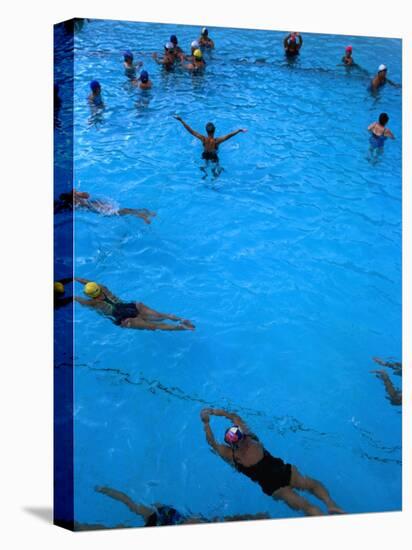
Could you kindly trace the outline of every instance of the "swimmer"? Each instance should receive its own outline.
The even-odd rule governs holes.
[[[134,63],[133,61],[134,57],[132,52],[130,50],[126,50],[123,55],[124,59],[124,63],[125,75],[129,78],[133,80],[136,76],[136,70],[142,66],[143,64],[142,62]]]
[[[386,65],[382,64],[381,64],[378,69],[378,73],[377,74],[373,79],[370,86],[372,92],[376,91],[385,84],[387,83],[395,87],[400,88],[401,86],[399,85],[387,78],[387,69]]]
[[[187,61],[189,61],[193,63],[195,59],[194,58],[194,54],[195,50],[200,49],[200,46],[198,41],[196,40],[192,41],[192,42],[190,47],[191,51],[190,55],[185,55],[184,58]]]
[[[382,380],[386,391],[387,398],[393,406],[398,406],[402,405],[402,391],[395,388],[395,387],[386,371],[382,370],[372,370],[371,372],[376,375],[378,379]],[[374,357],[373,360],[378,364],[384,367],[392,368],[395,374],[402,377],[402,363],[398,362],[386,361],[381,360],[380,358]]]
[[[147,224],[151,223],[151,218],[157,214],[146,209],[116,208],[111,204],[98,199],[90,199],[89,193],[85,192],[81,192],[73,189],[71,193],[64,193],[59,196],[59,200],[54,202],[54,214],[58,213],[76,208],[86,209],[92,212],[108,216],[113,215],[117,215],[121,216],[130,215],[140,218]]]
[[[302,46],[303,42],[302,36],[297,32],[291,32],[284,40],[284,48],[286,56],[292,57],[298,55]]]
[[[174,315],[158,312],[152,309],[140,302],[123,302],[108,290],[108,288],[100,284],[81,278],[74,279],[84,285],[84,292],[90,299],[85,299],[75,295],[75,300],[82,305],[95,309],[96,311],[112,320],[114,324],[123,328],[128,328],[142,330],[155,330],[172,331],[195,330],[195,326],[190,321]],[[161,322],[165,320],[170,320],[177,324],[165,323]]]
[[[203,29],[202,27],[200,38],[199,36],[198,42],[201,48],[208,49],[214,49],[215,45],[213,40],[209,37],[209,33],[208,29],[204,27]]]
[[[374,122],[368,126],[368,130],[371,134],[370,139],[370,143],[369,154],[373,156],[383,153],[384,145],[387,138],[395,139],[395,137],[389,128],[386,128],[386,125],[389,120],[389,116],[385,113],[381,113],[379,116],[379,122]]]
[[[285,463],[282,459],[272,456],[239,416],[221,409],[214,409],[204,408],[200,414],[203,423],[207,441],[215,452],[238,471],[258,483],[265,494],[277,500],[282,500],[292,509],[302,511],[308,516],[323,515],[323,511],[318,507],[299,495],[296,491],[308,491],[326,505],[329,514],[339,514],[344,513],[331,498],[326,488],[318,481],[301,475],[295,466]],[[221,444],[216,441],[210,426],[210,415],[228,418],[233,425],[226,430],[224,437],[225,444]]]
[[[217,153],[219,145],[240,133],[248,132],[243,128],[232,132],[226,135],[217,138],[214,136],[215,132],[215,127],[213,123],[209,122],[206,126],[207,136],[203,135],[195,131],[179,116],[175,115],[174,118],[180,122],[181,122],[185,129],[191,134],[202,142],[204,149],[201,157],[206,160],[215,163],[219,162],[218,154]]]
[[[186,516],[181,514],[173,507],[160,504],[150,507],[140,504],[135,503],[128,495],[123,492],[107,487],[95,487],[96,492],[102,493],[115,500],[121,502],[132,512],[142,517],[146,527],[153,526],[180,525],[212,522],[250,520],[265,519],[269,519],[269,515],[265,513],[225,516],[223,518],[215,517],[209,520],[201,516]]]
[[[167,42],[164,46],[164,55],[160,60],[157,54],[153,52],[152,57],[156,63],[163,66],[167,70],[171,70],[175,62],[174,47],[173,42]]]
[[[152,88],[152,82],[149,78],[149,74],[146,70],[142,70],[140,74],[139,78],[132,81],[133,85],[137,87],[142,90],[147,90]]]
[[[352,46],[347,46],[345,49],[345,54],[342,58],[343,65],[350,66],[354,64],[354,61],[352,55],[353,50]]]
[[[182,61],[185,58],[183,50],[178,45],[178,40],[176,35],[172,35],[170,38],[170,41],[173,45],[173,56],[174,54],[176,60]]]
[[[104,105],[103,100],[101,94],[101,87],[100,83],[96,80],[94,80],[90,82],[90,84],[91,94],[89,95],[88,100],[91,105],[95,107],[102,108],[104,108]]]
[[[67,277],[54,282],[54,309],[58,309],[67,305],[73,302],[73,296],[65,296],[66,288],[65,290],[65,285],[73,281],[73,277]]]
[[[203,55],[201,49],[196,49],[193,53],[193,61],[190,63],[186,65],[183,64],[183,68],[193,72],[199,72],[205,69],[206,65],[206,63],[203,58]]]

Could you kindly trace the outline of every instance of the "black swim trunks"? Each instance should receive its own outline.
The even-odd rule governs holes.
[[[135,303],[115,303],[112,310],[111,317],[113,317],[113,322],[117,325],[121,325],[122,321],[129,318],[134,318],[139,315],[139,311]]]
[[[236,469],[260,485],[264,493],[270,496],[276,491],[282,487],[290,485],[291,477],[291,464],[285,463],[282,459],[274,457],[264,448],[264,456],[258,463],[247,467],[239,463],[236,459],[233,452],[233,459]]]
[[[177,525],[182,522],[184,518],[177,510],[172,507],[166,506],[159,506],[146,520],[145,526],[158,526]]]
[[[209,161],[216,162],[216,164],[219,160],[217,152],[215,151],[209,152],[211,151],[204,151],[202,154],[202,158]]]

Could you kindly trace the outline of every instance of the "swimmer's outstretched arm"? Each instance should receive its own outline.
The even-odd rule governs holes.
[[[402,368],[402,364],[401,362],[389,361],[385,361],[381,359],[378,357],[372,357],[373,361],[382,366],[383,366],[394,369],[395,370],[401,370]]]
[[[146,520],[155,510],[140,504],[136,504],[128,495],[120,491],[113,489],[109,487],[101,486],[103,487],[95,487],[95,491],[106,495],[113,499],[121,502],[127,506],[134,514],[140,515]]]
[[[207,409],[208,413],[211,415],[218,416],[222,416],[227,418],[233,422],[234,424],[239,426],[244,432],[249,433],[250,433],[250,430],[246,424],[242,419],[242,418],[235,413],[228,412],[223,409]]]
[[[244,133],[247,132],[247,129],[243,128],[241,128],[226,135],[218,138],[216,138],[216,144],[218,145],[226,141],[240,133]]]
[[[176,115],[174,115],[174,118],[180,122],[188,132],[194,136],[202,141],[204,141],[205,138],[206,137],[192,129],[180,116]]]
[[[93,308],[96,308],[97,306],[95,301],[90,299],[86,299],[82,297],[76,296],[74,296],[74,300],[82,305]]]
[[[377,377],[383,381],[388,397],[392,405],[402,405],[402,392],[396,389],[393,384],[388,375],[385,371],[381,370],[371,371],[371,372],[375,373]]]
[[[213,409],[203,408],[200,414],[206,436],[206,439],[211,448],[220,456],[225,460],[232,464],[233,464],[232,454],[231,450],[228,446],[221,444],[217,443],[213,433],[210,426],[210,414],[212,414]]]

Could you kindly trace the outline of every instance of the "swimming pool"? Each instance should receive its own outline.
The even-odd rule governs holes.
[[[76,365],[74,375],[75,519],[84,524],[141,526],[144,522],[123,505],[95,492],[95,485],[111,486],[148,505],[159,501],[207,517],[264,512],[275,518],[301,515],[264,495],[258,487],[209,451],[199,417],[202,406],[215,406],[237,411],[259,435],[269,451],[323,482],[343,509],[351,513],[399,510],[401,506],[401,412],[386,401],[383,385],[369,372],[375,367],[372,356],[401,359],[401,90],[386,85],[374,98],[369,92],[366,73],[337,65],[348,42],[353,45],[355,60],[372,75],[385,62],[392,80],[401,83],[401,40],[305,34],[300,59],[288,64],[282,50],[283,32],[215,28],[210,31],[217,47],[207,58],[205,75],[191,75],[179,69],[167,74],[150,58],[174,32],[185,52],[199,33],[198,27],[91,20],[75,37],[74,98],[74,181],[76,188],[125,207],[146,208],[158,212],[151,226],[131,217],[101,216],[77,209],[74,230],[76,276],[101,282],[126,301],[136,300],[194,321],[197,331],[172,333],[124,330],[76,303],[74,339]],[[245,126],[248,130],[220,147],[221,176],[202,173],[201,146],[173,117],[177,113],[201,133],[209,119],[215,123],[219,135]],[[367,161],[368,139],[366,128],[385,110],[397,140],[386,144],[384,156],[376,164]],[[148,93],[135,90],[123,73],[122,52],[130,48],[148,71],[154,86]],[[92,115],[87,100],[89,81],[99,79],[106,108],[98,117]],[[212,426],[220,440],[228,423],[214,419]],[[69,190],[72,182],[60,181],[61,189]]]

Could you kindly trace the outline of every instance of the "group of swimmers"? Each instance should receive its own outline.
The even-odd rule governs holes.
[[[260,486],[263,492],[276,500],[281,500],[291,508],[302,512],[306,515],[320,515],[324,513],[320,506],[313,504],[297,492],[306,491],[318,499],[330,514],[344,513],[321,482],[301,474],[296,467],[271,454],[239,415],[220,409],[204,408],[200,414],[207,442],[216,454],[239,472]],[[86,298],[75,296],[74,300],[80,304],[92,309],[110,319],[117,327],[150,330],[179,331],[196,329],[192,322],[176,315],[159,312],[140,302],[123,301],[102,284],[83,278],[68,278],[54,282],[55,309],[73,303],[73,298],[66,296],[65,286],[73,281],[82,284]],[[171,506],[159,505],[151,507],[136,503],[125,493],[109,487],[97,487],[96,491],[123,503],[132,511],[142,517],[146,525],[170,525],[211,521],[229,521],[237,519],[257,519],[269,517],[267,513],[208,519],[201,516],[185,516]],[[192,42],[190,55],[186,55],[180,47],[176,35],[172,35],[164,47],[163,57],[153,54],[153,59],[167,70],[178,64],[191,71],[198,72],[205,69],[204,49],[214,49],[214,42],[209,36],[208,29],[203,28],[199,39]],[[149,224],[156,213],[146,209],[118,208],[103,200],[91,199],[88,193],[74,190],[69,193],[63,193],[55,203],[55,214],[76,208],[105,215],[134,216]],[[180,122],[187,131],[201,142],[203,147],[202,159],[218,165],[218,149],[221,144],[247,129],[241,128],[220,137],[215,137],[215,125],[209,121],[206,126],[206,135],[195,131],[179,116],[175,114],[175,119]],[[151,89],[152,85],[148,72],[143,70],[137,75],[143,64],[134,62],[134,56],[128,49],[124,54],[124,70],[133,85],[143,90]],[[378,120],[369,126],[371,148],[381,151],[386,138],[395,138],[386,126],[389,119],[387,113],[381,113]],[[300,54],[303,43],[301,33],[293,32],[284,38],[285,56],[293,58]],[[395,388],[384,370],[373,371],[383,382],[392,404],[401,404],[401,393]],[[216,440],[210,425],[212,417],[225,417],[231,425],[225,431],[222,443]],[[96,108],[104,107],[100,82],[93,80],[90,84],[91,91],[89,102]],[[382,64],[371,83],[371,89],[376,90],[387,82],[387,68]],[[353,48],[347,45],[342,61],[345,66],[354,66]],[[375,360],[382,366],[393,368],[398,373],[400,364]]]

